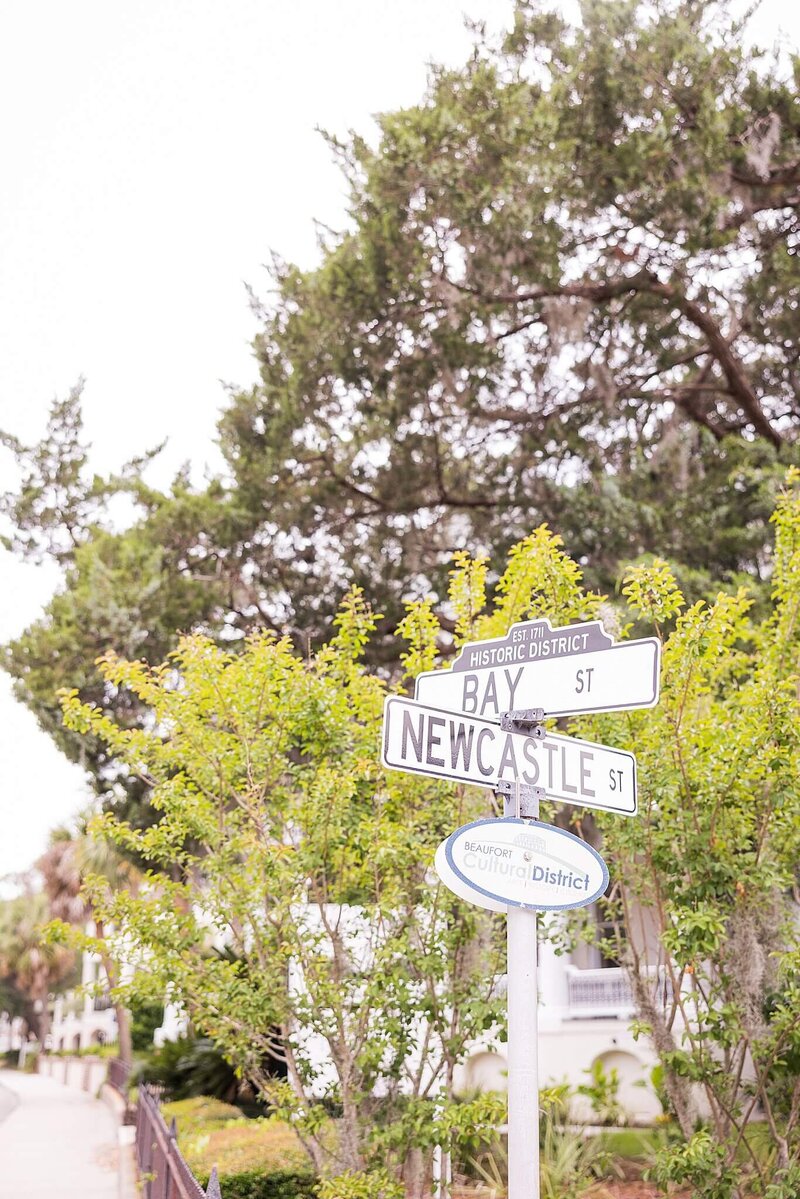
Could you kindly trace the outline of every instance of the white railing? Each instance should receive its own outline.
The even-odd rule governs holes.
[[[596,969],[581,969],[568,965],[567,970],[568,1002],[568,1018],[629,1017],[633,1014],[635,1005],[626,971],[618,966]]]
[[[619,967],[611,967],[596,969],[583,969],[567,965],[568,1006],[567,1019],[604,1017],[629,1018],[635,1013],[635,1005],[627,971]],[[651,978],[652,996],[658,1006],[664,1008],[671,1003],[673,991],[669,978],[663,968],[652,967],[648,972]]]

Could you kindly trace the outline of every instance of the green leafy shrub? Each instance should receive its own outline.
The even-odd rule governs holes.
[[[164,1016],[164,1004],[148,1003],[137,1001],[131,1004],[131,1029],[132,1047],[135,1052],[147,1052],[153,1049],[153,1038],[156,1028],[161,1026]]]
[[[152,1051],[137,1071],[136,1081],[158,1084],[164,1087],[165,1094],[172,1099],[208,1096],[231,1102],[236,1098],[239,1090],[239,1082],[233,1069],[209,1039],[185,1036],[173,1041],[167,1041],[160,1047]]]
[[[600,1137],[586,1136],[582,1130],[570,1128],[558,1122],[551,1108],[542,1110],[540,1117],[540,1177],[541,1199],[577,1199],[611,1169],[611,1154]],[[508,1176],[508,1156],[505,1142],[498,1139],[493,1145],[478,1157],[471,1160],[472,1173],[497,1194],[504,1194]]]
[[[229,1175],[220,1173],[220,1185],[224,1199],[316,1199],[317,1193],[316,1189],[317,1179],[310,1171],[279,1170],[266,1174],[255,1170]],[[197,1175],[201,1186],[206,1190],[209,1175]],[[369,1199],[378,1199],[372,1192]]]
[[[603,1125],[624,1125],[627,1121],[627,1115],[619,1100],[619,1078],[617,1070],[612,1067],[607,1073],[601,1060],[597,1059],[585,1073],[589,1075],[589,1082],[577,1086],[577,1093],[588,1099],[597,1122]]]
[[[48,1050],[47,1056],[59,1058],[114,1058],[119,1056],[119,1046],[115,1041],[102,1044],[96,1044],[77,1049],[58,1049]]]
[[[164,1103],[161,1110],[164,1117],[168,1124],[174,1117],[182,1138],[189,1138],[208,1132],[210,1128],[224,1127],[229,1122],[242,1119],[242,1114],[238,1108],[233,1105],[212,1097],[202,1096]]]
[[[370,1170],[366,1171],[349,1172],[319,1181],[315,1194],[318,1199],[403,1199],[404,1191],[403,1185],[392,1179],[385,1170]]]
[[[167,1123],[175,1118],[179,1147],[192,1171],[199,1177],[208,1175],[215,1164],[221,1177],[229,1178],[257,1173],[266,1176],[289,1174],[305,1177],[309,1170],[309,1160],[291,1126],[275,1117],[248,1119],[234,1106],[209,1097],[203,1097],[165,1104],[161,1110]]]

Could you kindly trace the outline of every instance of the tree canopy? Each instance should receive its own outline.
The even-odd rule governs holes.
[[[798,419],[796,242],[800,151],[796,81],[744,46],[741,29],[720,3],[583,3],[576,28],[538,4],[519,3],[513,28],[498,47],[481,38],[463,69],[435,69],[421,104],[380,118],[376,147],[357,136],[335,144],[350,188],[349,228],[323,239],[322,265],[308,273],[277,263],[276,292],[256,345],[261,377],[256,387],[235,397],[221,424],[222,441],[242,504],[259,516],[263,539],[251,552],[262,579],[275,575],[289,594],[302,597],[329,577],[331,555],[343,575],[369,586],[381,578],[380,602],[391,612],[405,589],[440,590],[441,569],[454,545],[488,553],[496,566],[509,546],[543,519],[560,530],[593,581],[613,586],[620,560],[656,551],[715,576],[762,569],[772,463],[793,453]]]
[[[186,637],[168,661],[155,670],[108,655],[101,671],[111,685],[125,684],[154,716],[145,729],[124,729],[71,693],[64,698],[66,721],[75,732],[104,739],[121,769],[143,777],[161,820],[144,832],[108,813],[94,831],[157,865],[136,894],[97,874],[86,879],[94,917],[110,929],[104,942],[78,936],[77,942],[115,954],[130,969],[117,972],[140,999],[161,1000],[167,993],[276,1108],[292,1119],[317,1168],[338,1172],[392,1164],[405,1178],[409,1199],[421,1199],[424,1189],[423,1154],[437,1134],[446,1143],[466,1128],[469,1136],[502,1113],[490,1096],[450,1112],[454,1069],[468,1044],[499,1016],[499,950],[486,913],[465,913],[450,892],[432,885],[428,841],[447,830],[454,810],[452,788],[385,771],[375,759],[384,685],[359,662],[375,621],[359,592],[352,591],[340,611],[335,638],[310,660],[296,656],[287,638],[253,633],[242,652],[227,653],[201,636]],[[287,1082],[272,1075],[275,1057],[286,1064]],[[456,799],[465,816],[475,809],[475,797]],[[335,1136],[328,1115],[340,1110]]]

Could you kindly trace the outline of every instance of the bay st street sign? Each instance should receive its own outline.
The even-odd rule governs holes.
[[[551,911],[573,909],[591,904],[605,892],[609,879],[607,866],[595,850],[573,834],[550,825],[507,817],[480,820],[461,827],[438,846],[434,865],[442,881],[459,896],[474,904],[497,911],[506,911],[511,906]]]
[[[633,754],[576,738],[547,733],[544,738],[504,731],[492,721],[433,708],[408,699],[390,696],[385,702],[381,761],[390,768],[497,789],[500,784],[517,782],[543,788],[548,797],[571,804],[633,815],[637,811],[636,764]]]
[[[597,620],[553,629],[547,619],[516,623],[504,638],[464,644],[450,669],[422,673],[416,679],[415,700],[442,709],[498,722],[502,713],[530,707],[542,707],[547,715],[576,715],[596,712],[651,707],[658,702],[660,643],[656,637],[615,643]]]

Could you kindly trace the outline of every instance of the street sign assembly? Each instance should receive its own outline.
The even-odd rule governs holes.
[[[660,643],[656,637],[615,643],[597,620],[553,629],[546,619],[515,624],[504,638],[464,644],[450,669],[421,673],[416,680],[415,697],[419,702],[497,722],[503,712],[540,705],[547,715],[572,715],[655,706],[658,700]]]
[[[548,797],[571,804],[633,815],[637,811],[636,764],[633,754],[576,738],[547,733],[544,738],[506,731],[490,721],[440,710],[400,697],[388,697],[385,702],[381,761],[390,768],[497,789],[503,783],[516,783],[543,788]]]
[[[540,797],[631,815],[637,810],[635,757],[628,752],[545,731],[543,717],[651,707],[658,702],[660,642],[654,638],[615,643],[597,620],[554,629],[546,618],[513,625],[505,637],[463,645],[450,670],[429,671],[417,676],[414,701],[392,696],[385,701],[381,760],[387,767],[491,788],[505,796],[505,817],[479,821],[459,829],[438,846],[435,868],[448,888],[471,903],[506,914],[508,954],[508,1107],[509,1199],[539,1198],[537,911],[579,907],[597,900],[607,889],[608,871],[601,857],[579,838],[538,821]]]

